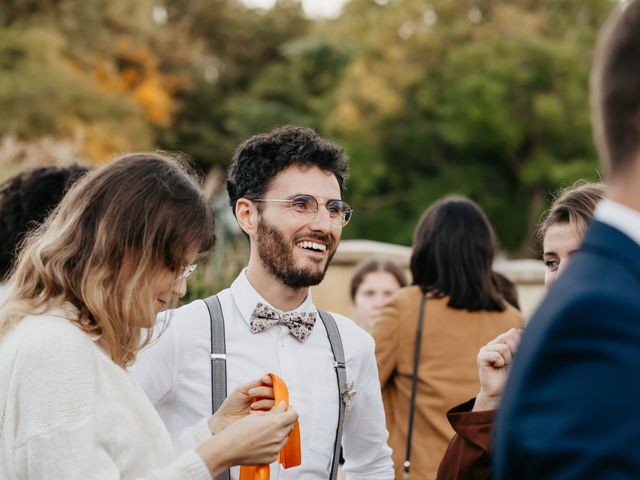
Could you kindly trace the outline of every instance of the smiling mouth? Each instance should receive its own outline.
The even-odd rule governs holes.
[[[319,253],[323,253],[327,250],[327,246],[316,242],[306,241],[302,241],[295,244],[295,245],[300,248],[304,249],[308,251]]]

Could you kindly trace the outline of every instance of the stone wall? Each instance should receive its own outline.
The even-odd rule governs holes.
[[[384,257],[394,261],[405,270],[409,279],[409,262],[412,248],[402,246],[365,240],[342,240],[325,278],[321,284],[312,288],[312,293],[315,303],[318,307],[352,317],[352,305],[349,296],[349,288],[352,274],[355,266],[363,260],[374,257]],[[523,314],[528,319],[544,295],[544,267],[541,261],[529,259],[515,260],[498,259],[495,263],[495,270],[503,274],[517,285],[519,300]]]

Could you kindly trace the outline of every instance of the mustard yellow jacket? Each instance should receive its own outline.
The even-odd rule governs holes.
[[[475,396],[479,389],[476,360],[479,349],[498,335],[514,327],[523,327],[523,317],[518,311],[506,303],[504,312],[470,311],[449,308],[447,297],[438,299],[428,296],[425,309],[412,442],[411,469],[410,480],[435,480],[438,466],[449,442],[454,433],[446,417],[447,410]],[[393,455],[396,471],[396,479],[402,478],[402,466],[405,457],[413,368],[415,341],[422,292],[416,285],[397,290],[383,309],[373,329],[373,335],[376,342],[376,352],[390,437],[389,444],[393,450]]]

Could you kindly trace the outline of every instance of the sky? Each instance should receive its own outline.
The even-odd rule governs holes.
[[[339,14],[342,7],[346,0],[301,0],[305,14],[310,17],[315,18],[330,18],[335,17]],[[276,0],[240,0],[247,6],[251,7],[268,9],[274,5]]]

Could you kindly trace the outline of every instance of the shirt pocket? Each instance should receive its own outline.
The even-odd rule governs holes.
[[[312,389],[312,416],[311,439],[310,449],[324,458],[329,466],[333,454],[337,431],[338,411],[338,395],[337,386],[333,388],[322,386],[314,386]]]

